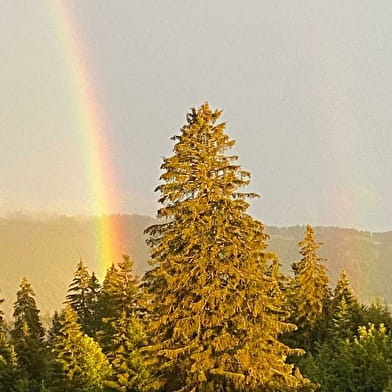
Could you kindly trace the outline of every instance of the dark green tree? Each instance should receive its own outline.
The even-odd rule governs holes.
[[[336,336],[333,341],[333,344],[328,343],[324,343],[314,358],[311,367],[309,361],[303,368],[305,374],[320,384],[320,392],[383,392],[390,385],[392,370],[392,352],[391,339],[382,323],[377,329],[372,323],[367,327],[360,327],[358,331],[358,335],[351,339],[340,339]]]
[[[8,329],[6,323],[4,319],[4,313],[0,308],[0,390],[5,391],[12,391],[16,381],[17,377],[17,366],[16,357],[14,349],[12,345],[9,341],[8,334]],[[4,303],[4,299],[0,299],[0,304]]]
[[[90,336],[95,338],[101,326],[99,302],[99,298],[101,289],[101,285],[99,281],[94,272],[91,275],[88,287],[88,290],[86,298],[86,304],[88,311],[88,317],[85,321],[84,331]]]
[[[53,343],[59,334],[62,323],[64,317],[63,313],[59,313],[58,311],[55,311],[52,320],[52,324],[49,330],[48,331],[47,344],[48,342],[49,346],[53,346]]]
[[[298,326],[298,330],[295,334],[297,344],[308,350],[312,350],[317,342],[322,341],[327,332],[328,311],[331,293],[328,284],[328,278],[326,274],[326,268],[322,263],[326,260],[320,257],[317,252],[322,243],[316,242],[313,227],[308,225],[306,229],[304,239],[299,243],[300,253],[302,256],[301,260],[292,264],[292,268],[294,273],[294,277],[291,283],[292,305],[292,316],[291,320]]]
[[[157,213],[161,223],[148,227],[153,269],[146,274],[143,283],[149,297],[147,302],[151,313],[149,325],[150,345],[145,349],[150,358],[153,371],[151,386],[167,391],[206,391],[297,390],[306,384],[299,372],[285,362],[287,356],[296,352],[279,341],[280,334],[294,329],[286,320],[282,307],[282,297],[277,279],[278,264],[275,256],[266,249],[268,236],[264,233],[264,225],[246,213],[249,198],[258,196],[253,193],[239,192],[240,188],[248,185],[250,174],[235,163],[237,157],[225,154],[234,144],[225,133],[225,123],[217,123],[222,112],[211,110],[208,103],[190,112],[180,135],[175,137],[174,155],[165,159],[161,167],[165,172],[160,176],[163,183],[156,188],[161,194],[159,201],[163,206]]]
[[[42,326],[39,316],[39,311],[36,305],[34,292],[31,285],[24,277],[17,293],[17,299],[14,305],[14,325],[11,331],[11,341],[15,349],[18,367],[22,379],[26,379],[29,386],[29,391],[39,391],[45,379],[46,374],[47,354],[44,342],[44,338],[45,332]]]

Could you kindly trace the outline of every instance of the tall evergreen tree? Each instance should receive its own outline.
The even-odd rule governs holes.
[[[217,123],[221,114],[219,110],[212,111],[207,103],[190,113],[180,135],[175,137],[174,156],[165,159],[161,167],[165,171],[161,176],[162,184],[156,188],[162,193],[159,201],[163,206],[157,213],[162,222],[147,229],[152,247],[152,270],[145,275],[144,285],[150,296],[151,321],[148,326],[151,342],[146,349],[152,359],[154,387],[169,391],[189,391],[274,390],[297,390],[307,383],[297,371],[285,362],[286,356],[295,352],[279,341],[279,335],[292,329],[292,325],[285,322],[282,307],[282,298],[276,278],[277,263],[275,256],[266,250],[267,237],[262,224],[247,214],[248,203],[246,199],[256,197],[257,194],[240,192],[239,188],[248,185],[250,174],[235,163],[237,157],[224,154],[235,144],[225,133],[225,123]]]
[[[36,305],[34,292],[31,285],[24,277],[17,293],[17,299],[14,305],[14,326],[11,332],[12,342],[15,348],[18,366],[22,375],[28,382],[30,386],[28,391],[39,391],[45,376],[47,355],[44,343],[44,336],[45,332],[42,326],[39,316],[39,310]]]
[[[317,341],[319,341],[327,331],[327,312],[331,294],[328,284],[328,278],[326,274],[326,267],[322,264],[326,259],[319,257],[317,251],[322,244],[316,241],[312,226],[307,225],[304,239],[299,243],[300,253],[302,256],[301,260],[292,264],[294,275],[292,282],[292,292],[293,296],[292,311],[292,320],[298,327],[296,334],[298,344],[307,349],[312,349]]]

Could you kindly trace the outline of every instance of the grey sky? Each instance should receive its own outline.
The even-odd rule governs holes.
[[[123,202],[118,211],[153,215],[156,209],[154,189],[158,180],[161,157],[172,153],[169,137],[177,133],[189,108],[208,100],[212,106],[224,109],[229,135],[237,141],[235,152],[240,156],[240,163],[254,174],[250,189],[262,194],[263,198],[252,202],[251,214],[268,224],[288,225],[305,223],[354,227],[377,231],[392,230],[392,184],[390,180],[392,169],[392,72],[392,2],[388,1],[216,1],[198,1],[66,0],[74,5],[80,29],[80,39],[92,63],[95,83],[104,103]],[[90,212],[88,176],[85,169],[84,150],[73,106],[73,95],[62,45],[56,33],[57,21],[51,12],[53,1],[31,2],[13,0],[1,3],[0,9],[0,212],[23,209],[78,213]]]

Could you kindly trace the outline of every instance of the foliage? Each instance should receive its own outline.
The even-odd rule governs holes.
[[[329,342],[323,344],[315,357],[309,357],[300,364],[304,374],[320,384],[320,392],[382,392],[389,384],[392,372],[392,352],[391,339],[383,325],[380,325],[378,329],[371,323],[368,327],[359,327],[358,331],[358,335],[351,339],[342,339],[336,336]]]
[[[331,330],[342,338],[353,337],[357,331],[359,326],[366,324],[359,304],[349,281],[346,272],[342,271],[335,288],[332,302],[330,318]]]
[[[97,303],[100,290],[100,285],[94,273],[90,277],[90,275],[82,259],[81,259],[77,265],[71,284],[69,285],[68,294],[66,298],[68,302],[76,312],[78,316],[78,320],[84,332],[91,336],[95,336],[98,328],[98,320],[97,322],[98,312]]]
[[[83,333],[80,326],[77,321],[77,314],[70,305],[67,305],[62,319],[60,322],[61,326],[53,348],[54,359],[61,369],[57,382],[61,382],[62,387],[64,391],[91,392],[103,391],[107,378],[111,375],[111,369],[108,361],[98,344],[90,337]]]
[[[30,384],[29,391],[38,391],[42,383],[45,378],[47,361],[47,354],[44,342],[44,336],[45,332],[42,326],[39,316],[39,311],[36,305],[34,292],[31,285],[24,277],[17,293],[17,299],[14,305],[14,325],[11,331],[11,336],[17,359],[18,371],[20,375],[19,381],[24,379]]]
[[[120,319],[123,312],[130,318],[138,308],[138,278],[134,276],[132,268],[133,263],[129,256],[124,256],[121,262],[116,266],[113,264],[107,271],[99,298],[98,303],[100,323],[99,331],[97,335],[105,353],[108,353],[113,350],[112,346],[116,320]]]
[[[115,390],[121,392],[146,390],[149,379],[149,372],[140,349],[145,345],[146,341],[145,331],[141,322],[136,315],[128,316],[124,310],[121,315],[116,321],[114,326],[115,334],[112,341],[113,349],[109,356],[113,369],[113,380],[110,384]]]
[[[281,272],[279,258],[267,248],[268,236],[262,223],[247,214],[248,200],[259,195],[240,191],[249,184],[250,175],[236,163],[237,157],[225,154],[235,144],[225,133],[225,123],[217,123],[222,113],[205,105],[188,113],[187,123],[175,138],[174,155],[164,160],[161,175],[159,222],[148,229],[152,269],[146,273],[141,285],[133,272],[133,261],[127,256],[108,270],[102,287],[94,273],[90,275],[82,259],[78,264],[67,294],[67,305],[63,313],[54,312],[51,327],[46,335],[40,319],[33,289],[27,279],[22,280],[14,307],[14,322],[10,323],[0,308],[0,391],[11,392],[263,392],[295,392],[313,390],[317,384],[321,392],[392,392],[392,317],[385,301],[378,300],[369,305],[360,305],[343,270],[331,296],[324,261],[317,253],[321,243],[316,241],[312,226],[307,226],[304,239],[299,243],[301,260],[293,264],[294,277],[290,279]],[[350,235],[369,241],[368,234],[340,229],[327,246],[334,249]],[[333,267],[352,262],[344,251],[333,259]],[[389,235],[369,236],[373,246],[377,236],[380,241]],[[389,278],[381,267],[380,280]],[[299,231],[298,227],[281,230],[292,233]],[[304,347],[308,352],[302,357],[303,350],[289,347]],[[298,363],[297,367],[287,361]]]
[[[368,325],[369,323],[374,324],[377,326],[383,323],[388,330],[392,330],[392,316],[389,310],[385,300],[381,298],[377,298],[376,300],[369,305],[362,305],[361,310],[361,314],[363,325]]]
[[[0,390],[8,391],[12,391],[13,386],[15,381],[17,377],[17,364],[16,355],[13,347],[8,338],[8,330],[4,319],[2,310],[0,310]],[[0,299],[0,304],[5,300]]]
[[[301,260],[292,264],[292,268],[294,273],[294,277],[291,283],[292,305],[292,320],[298,327],[298,332],[295,333],[297,344],[307,349],[313,349],[317,342],[322,341],[326,333],[327,315],[330,297],[330,290],[328,284],[328,279],[325,266],[322,264],[325,260],[317,255],[317,250],[323,244],[316,242],[313,227],[308,225],[306,229],[304,239],[299,243],[300,253],[302,256]]]
[[[256,197],[255,193],[243,193],[238,190],[249,183],[250,174],[234,163],[238,157],[224,155],[235,143],[224,133],[225,123],[216,123],[222,113],[218,110],[212,111],[207,103],[190,113],[180,135],[175,137],[174,156],[165,159],[161,167],[165,171],[161,176],[162,184],[156,188],[162,193],[159,202],[164,206],[157,212],[162,223],[148,227],[149,242],[152,247],[152,270],[145,275],[144,285],[150,295],[149,306],[151,320],[148,326],[151,342],[147,350],[154,367],[153,375],[156,389],[161,387],[166,391],[205,391],[250,390],[260,388],[272,390],[298,388],[307,382],[285,360],[287,356],[296,352],[278,341],[279,335],[293,329],[293,325],[287,323],[282,308],[282,297],[277,279],[279,266],[275,255],[266,250],[268,237],[262,224],[246,214],[248,203],[246,199]]]

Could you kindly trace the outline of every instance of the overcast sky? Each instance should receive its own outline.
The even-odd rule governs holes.
[[[212,106],[223,109],[229,135],[237,141],[235,151],[240,157],[239,163],[253,174],[250,190],[262,193],[262,199],[252,201],[251,213],[266,224],[289,225],[297,224],[334,225],[378,231],[392,230],[392,22],[392,1],[341,1],[183,0],[150,1],[120,0],[67,0],[76,13],[80,43],[91,61],[90,73],[104,108],[121,201],[117,212],[155,215],[157,195],[152,192],[158,182],[161,157],[171,155],[172,143],[169,138],[178,132],[190,107],[209,101]],[[90,213],[92,204],[89,198],[89,174],[85,167],[86,149],[82,142],[80,124],[75,117],[74,96],[63,46],[57,31],[58,23],[52,11],[56,0],[39,1],[9,0],[0,4],[0,214],[18,210],[45,211],[71,214]]]

